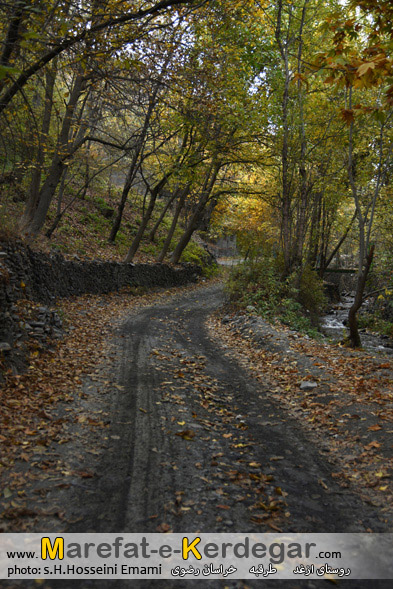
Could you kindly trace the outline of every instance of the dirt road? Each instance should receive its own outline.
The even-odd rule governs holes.
[[[132,314],[118,332],[115,367],[119,387],[112,401],[109,438],[114,441],[102,467],[100,480],[91,482],[90,512],[78,526],[79,530],[152,532],[162,525],[175,531],[230,531],[271,530],[271,524],[289,531],[310,532],[383,530],[374,512],[353,496],[333,483],[323,453],[310,443],[299,422],[291,421],[280,406],[276,406],[259,384],[210,340],[203,322],[221,303],[221,287],[214,286]],[[275,499],[277,509],[266,510],[248,509],[258,502],[265,504],[269,497]]]
[[[337,532],[386,531],[375,510],[350,491],[340,487],[331,479],[331,469],[322,451],[310,441],[300,422],[289,418],[284,409],[268,396],[270,391],[226,355],[226,349],[210,339],[203,322],[222,304],[221,286],[210,286],[131,314],[117,332],[112,373],[117,385],[110,407],[110,424],[108,448],[99,469],[100,477],[85,481],[82,489],[75,488],[74,505],[83,506],[82,518],[70,529],[74,531],[121,532],[209,532],[291,531],[302,532]],[[299,583],[285,582],[284,587],[300,587]],[[380,587],[376,581],[363,586]],[[311,582],[300,586],[313,587],[319,585]],[[91,586],[105,586],[93,581]]]
[[[96,355],[97,361],[83,377],[83,388],[75,393],[72,406],[60,403],[58,411],[62,423],[68,424],[58,443],[55,439],[41,454],[34,446],[32,463],[16,462],[31,470],[30,487],[26,487],[26,501],[30,511],[23,511],[18,519],[8,520],[21,531],[25,530],[23,518],[36,514],[32,531],[73,532],[239,532],[387,532],[386,516],[350,488],[342,488],[332,476],[333,466],[328,462],[326,444],[320,445],[300,417],[295,418],[271,391],[271,379],[254,378],[253,366],[241,365],[232,350],[227,348],[217,322],[206,322],[223,302],[222,285],[216,284],[183,289],[180,294],[164,293],[150,306],[140,306],[136,300],[132,312],[126,301],[121,312],[115,330],[112,318],[103,332],[109,347]],[[242,588],[259,586],[260,581],[162,581],[44,581],[41,589],[157,587],[183,587]],[[93,300],[94,314],[86,320],[86,307],[80,307],[76,317],[99,326],[102,316],[111,305],[111,298]],[[325,581],[264,581],[264,587],[313,588],[321,586]],[[388,582],[346,581],[346,586],[380,588],[389,586]],[[35,582],[3,582],[6,587],[36,587]],[[56,418],[56,412],[47,418],[52,423]]]

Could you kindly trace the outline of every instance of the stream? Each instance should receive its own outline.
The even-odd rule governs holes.
[[[341,301],[332,305],[328,313],[321,318],[321,330],[324,335],[334,342],[338,342],[346,337],[348,331],[346,327],[346,323],[348,316],[348,312],[353,302],[354,298],[347,295],[342,297]],[[364,330],[360,330],[361,341],[364,349],[372,351],[384,352],[393,355],[393,342],[388,336],[382,335],[377,335]],[[367,307],[367,300],[363,305]]]
[[[346,325],[349,310],[354,300],[354,296],[347,294],[341,296],[340,302],[331,304],[328,312],[321,317],[320,329],[323,334],[330,341],[336,343],[344,339],[349,334]],[[382,352],[393,356],[393,340],[387,336],[374,334],[361,329],[360,334],[362,345],[365,350],[376,352]],[[226,252],[228,257],[223,257],[217,258],[217,263],[222,266],[232,267],[244,262],[242,258],[233,256],[230,252]],[[370,302],[365,301],[362,308],[365,310]]]

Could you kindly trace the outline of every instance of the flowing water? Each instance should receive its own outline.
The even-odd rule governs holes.
[[[348,312],[354,300],[352,296],[343,296],[341,301],[331,306],[329,313],[322,317],[321,325],[321,329],[324,334],[334,342],[338,342],[342,340],[347,336],[348,332],[346,325],[348,317]],[[360,333],[362,344],[365,349],[372,351],[381,351],[393,355],[393,341],[386,336],[376,335],[361,330]],[[366,307],[367,303],[366,301],[363,306]]]

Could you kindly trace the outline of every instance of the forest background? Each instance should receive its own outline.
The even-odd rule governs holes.
[[[376,304],[367,324],[392,335],[392,203],[391,184],[393,137],[393,9],[389,1],[286,1],[222,0],[138,2],[126,0],[40,0],[0,2],[0,217],[4,239],[17,234],[37,247],[128,262],[146,258],[173,262],[203,260],[203,248],[192,239],[196,232],[209,242],[223,235],[236,236],[239,252],[248,261],[232,274],[229,289],[232,299],[245,306],[252,305],[266,316],[279,316],[302,327],[314,323],[325,303],[322,281],[332,263],[356,270],[355,296],[349,314],[349,345],[360,346],[358,313],[365,298],[373,294]]]

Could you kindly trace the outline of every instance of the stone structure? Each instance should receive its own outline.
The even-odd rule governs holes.
[[[86,294],[102,294],[116,291],[125,287],[170,287],[183,285],[196,281],[201,272],[201,267],[189,264],[183,264],[175,267],[164,264],[127,264],[114,262],[86,261],[78,259],[67,260],[60,254],[46,254],[35,251],[22,243],[0,243],[0,342],[3,346],[0,350],[0,354],[10,354],[15,340],[20,334],[21,327],[18,322],[18,317],[15,312],[15,304],[18,300],[26,298],[47,305],[52,305],[57,298],[75,296]]]

